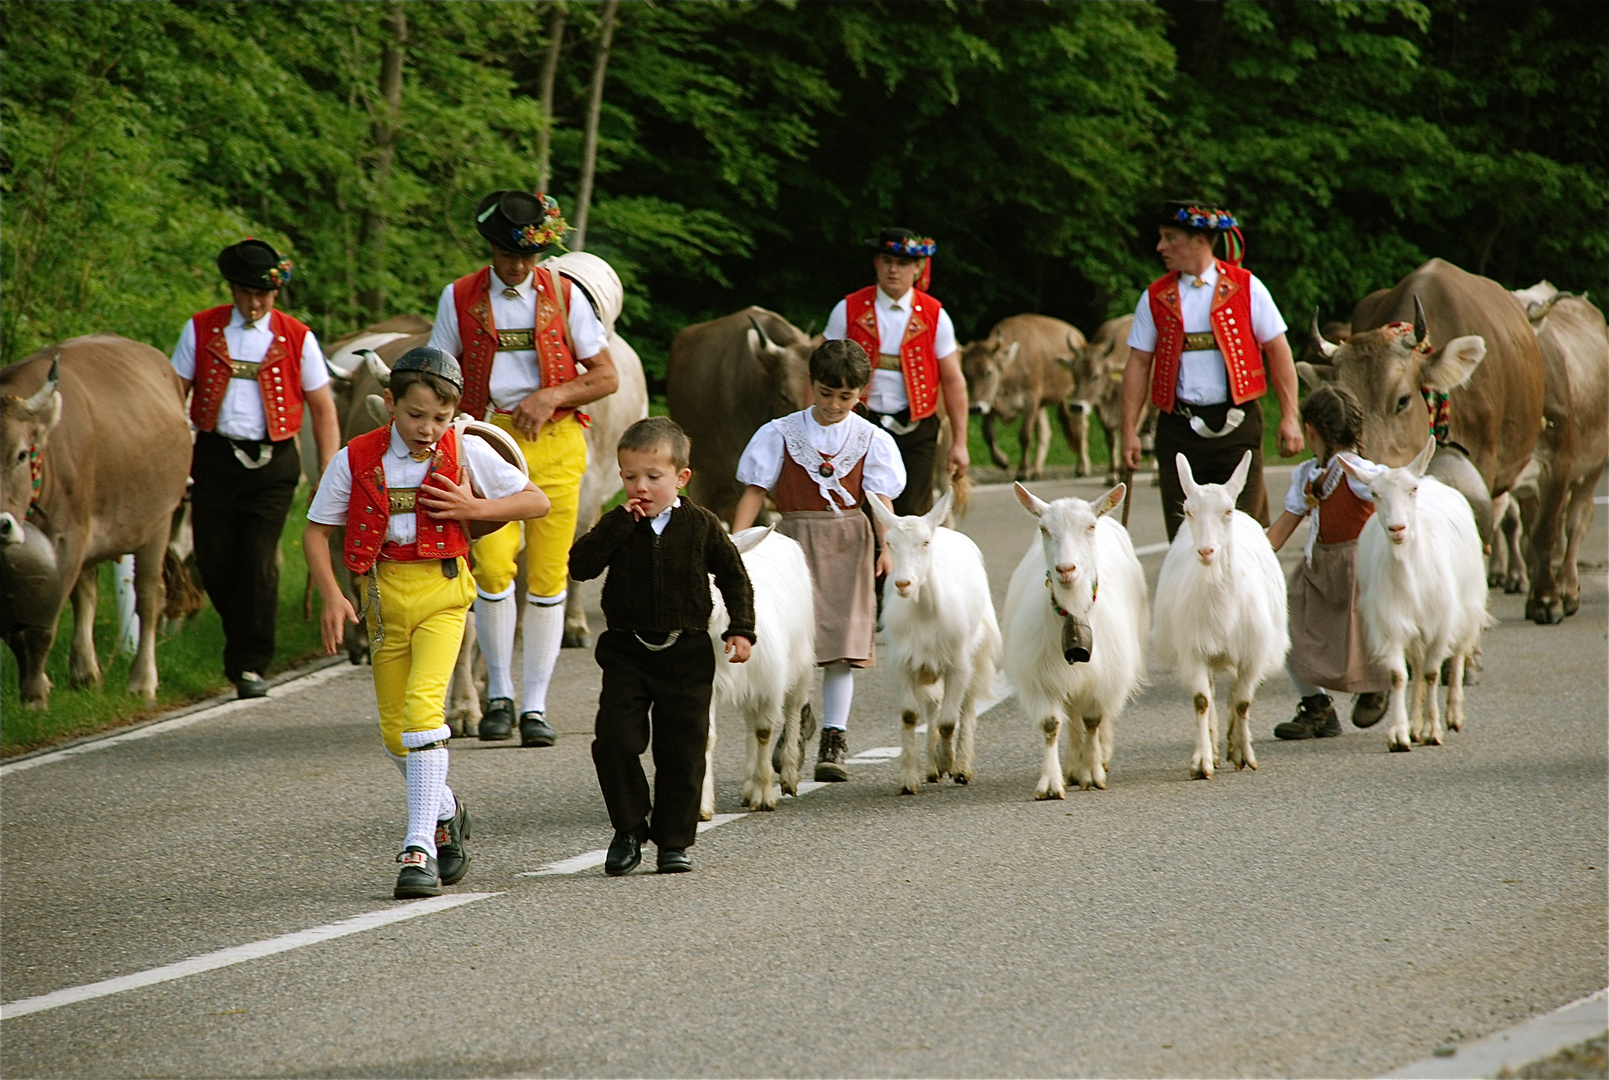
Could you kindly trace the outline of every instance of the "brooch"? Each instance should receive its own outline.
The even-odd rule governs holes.
[[[823,478],[833,476],[834,468],[831,462],[823,462],[818,468],[818,472]]]

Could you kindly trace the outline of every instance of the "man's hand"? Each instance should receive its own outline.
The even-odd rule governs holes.
[[[1141,465],[1143,452],[1140,438],[1137,433],[1125,433],[1122,438],[1122,459],[1124,466],[1130,470],[1138,470]]]
[[[555,406],[551,403],[543,389],[538,389],[527,396],[512,410],[512,422],[515,429],[529,441],[534,441],[539,435],[543,426],[551,420],[555,411]]]
[[[745,663],[750,657],[752,645],[748,638],[737,635],[733,635],[725,640],[725,652],[728,656],[731,663]]]
[[[953,482],[957,481],[966,476],[970,465],[970,457],[967,445],[964,439],[957,439],[953,443],[948,456],[948,470]]]
[[[1301,452],[1305,445],[1301,422],[1298,415],[1287,412],[1282,415],[1278,430],[1278,441],[1281,454],[1286,457],[1291,457]]]
[[[342,592],[332,595],[324,594],[320,626],[323,649],[326,655],[334,655],[344,642],[345,625],[350,624],[356,625],[359,621],[357,614],[348,598]]]
[[[475,496],[469,483],[456,483],[449,477],[441,473],[432,473],[425,483],[418,489],[416,501],[433,518],[465,521],[472,520],[481,501]]]

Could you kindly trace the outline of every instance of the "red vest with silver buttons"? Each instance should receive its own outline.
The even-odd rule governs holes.
[[[354,438],[347,445],[351,484],[342,562],[354,573],[366,574],[379,558],[403,561],[454,558],[469,552],[469,539],[460,521],[431,518],[416,502],[416,543],[411,546],[385,542],[390,513],[390,503],[382,460],[390,445],[393,425],[389,424]],[[424,484],[437,472],[461,483],[463,478],[453,429],[447,429],[438,442]]]
[[[489,266],[454,281],[454,300],[458,322],[461,354],[459,358],[465,382],[460,409],[475,419],[482,419],[489,403],[489,378],[499,341],[491,310],[489,291],[492,270]],[[567,343],[566,330],[559,319],[559,306],[553,299],[554,278],[550,271],[538,265],[534,272],[536,289],[535,340],[542,387],[550,387],[573,380],[577,374],[575,359]],[[573,299],[571,282],[561,276],[566,312]],[[558,420],[576,410],[562,407],[553,414]]]
[[[308,326],[276,309],[269,314],[269,329],[274,337],[261,362],[257,365],[256,378],[262,399],[269,441],[279,442],[296,436],[302,424],[303,399],[301,359],[304,339],[310,331]],[[212,432],[233,372],[225,334],[235,308],[228,304],[197,313],[193,318],[196,337],[196,363],[190,414],[197,430]]]
[[[1208,320],[1214,340],[1226,366],[1232,403],[1238,406],[1263,395],[1267,388],[1262,349],[1253,332],[1251,310],[1251,272],[1217,259],[1218,276]],[[1148,286],[1149,303],[1158,337],[1152,365],[1152,402],[1162,411],[1173,412],[1185,332],[1179,301],[1179,274],[1173,271]]]
[[[936,337],[942,305],[930,295],[913,288],[911,292],[912,310],[900,347],[901,364],[909,406],[909,418],[913,422],[932,416],[936,411],[939,392],[938,359],[935,354]],[[859,344],[867,353],[875,369],[881,345],[875,309],[876,286],[870,286],[846,296],[847,339]]]

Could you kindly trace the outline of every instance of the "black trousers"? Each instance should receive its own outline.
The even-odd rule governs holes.
[[[600,785],[614,830],[650,839],[663,848],[686,848],[695,842],[705,770],[705,756],[715,659],[708,634],[701,629],[684,631],[676,643],[658,653],[647,648],[631,632],[611,629],[600,635],[594,653],[603,675],[592,752]],[[640,757],[651,743],[655,770],[652,800]]]
[[[1246,450],[1252,450],[1253,458],[1245,485],[1237,501],[1237,507],[1258,520],[1266,528],[1270,523],[1263,473],[1263,417],[1259,402],[1254,400],[1243,405],[1246,415],[1239,428],[1219,438],[1203,438],[1191,428],[1187,412],[1200,417],[1210,430],[1221,431],[1229,405],[1201,406],[1181,406],[1179,411],[1158,413],[1155,449],[1167,535],[1171,543],[1183,519],[1184,495],[1176,464],[1176,454],[1184,453],[1196,483],[1226,483]]]
[[[234,681],[245,671],[266,672],[274,656],[278,601],[278,545],[301,472],[295,439],[276,443],[269,462],[259,469],[247,469],[234,454],[237,445],[254,457],[260,443],[233,441],[210,432],[198,432],[194,448],[192,501],[195,554],[204,587],[222,622],[225,636],[224,673]]]
[[[869,410],[862,413],[868,420],[892,436],[901,456],[907,475],[906,485],[901,495],[893,499],[894,514],[901,516],[919,516],[931,509],[933,504],[933,479],[940,422],[936,414],[918,422],[915,429],[905,434],[898,434],[883,425],[883,415]],[[891,416],[902,426],[909,422],[909,410],[903,410]]]

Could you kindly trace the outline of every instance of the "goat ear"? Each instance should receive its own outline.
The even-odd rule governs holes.
[[[1175,462],[1177,473],[1183,492],[1187,498],[1194,496],[1199,489],[1193,478],[1193,474],[1186,456],[1182,453],[1177,453]]]
[[[1121,505],[1127,493],[1127,485],[1120,483],[1103,495],[1092,505],[1097,517],[1101,516]]]
[[[1021,483],[1014,483],[1013,488],[1019,501],[1025,509],[1036,517],[1042,517],[1048,505],[1028,491]]]
[[[1446,392],[1466,382],[1487,354],[1487,344],[1480,335],[1467,335],[1453,339],[1421,369],[1420,379],[1423,384],[1439,391]]]
[[[767,538],[775,528],[775,523],[767,526],[756,526],[740,531],[732,536],[733,543],[740,555],[751,551]]]
[[[899,519],[882,501],[878,495],[871,495],[867,501],[874,517],[886,529],[896,523]]]
[[[928,513],[921,518],[926,528],[933,529],[941,526],[948,516],[954,499],[955,490],[953,486],[946,490]]]
[[[1253,455],[1251,450],[1246,450],[1224,487],[1232,500],[1236,499],[1244,488],[1248,475]]]
[[[1335,369],[1333,365],[1327,364],[1315,364],[1304,361],[1298,361],[1295,366],[1302,382],[1310,389],[1316,389],[1335,380]]]
[[[1432,437],[1427,440],[1426,445],[1413,460],[1408,467],[1416,478],[1424,476],[1437,447],[1436,440]]]

